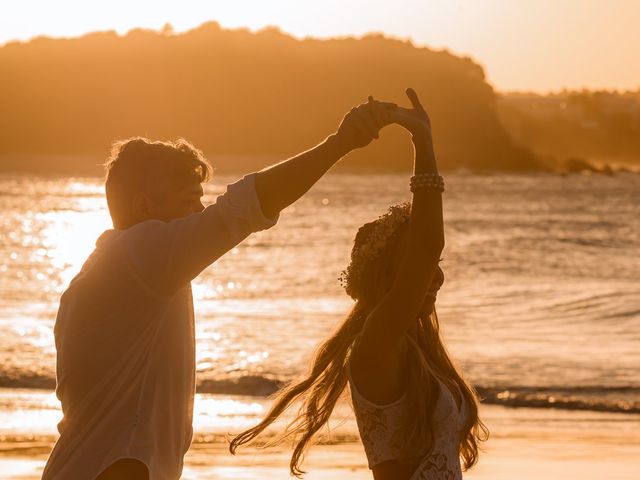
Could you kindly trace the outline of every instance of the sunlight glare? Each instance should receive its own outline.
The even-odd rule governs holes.
[[[101,207],[103,201],[92,198],[78,198],[76,209],[69,211],[54,211],[46,214],[48,224],[43,233],[43,238],[42,242],[51,264],[59,274],[58,287],[63,289],[79,271],[83,263],[95,247],[95,242],[102,232],[111,227],[111,221],[107,209]]]

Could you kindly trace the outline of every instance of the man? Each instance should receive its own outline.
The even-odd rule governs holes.
[[[140,138],[116,143],[107,165],[106,196],[114,227],[100,235],[94,250],[61,298],[55,329],[57,356],[57,393],[64,415],[58,426],[60,435],[43,472],[44,480],[178,479],[182,473],[183,457],[191,444],[195,372],[194,316],[190,280],[253,232],[269,228],[276,223],[280,211],[297,200],[341,158],[351,150],[368,145],[389,122],[388,110],[395,106],[375,101],[369,96],[369,102],[349,111],[336,132],[311,150],[230,184],[213,205],[203,208],[201,183],[207,180],[211,170],[200,152],[186,142],[153,142]]]

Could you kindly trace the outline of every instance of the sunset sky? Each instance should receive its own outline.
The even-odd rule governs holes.
[[[159,28],[169,21],[178,33],[213,19],[228,28],[247,27],[253,30],[272,25],[298,37],[310,36],[319,37],[358,35],[373,31],[411,39],[417,44],[448,49],[457,54],[469,55],[485,67],[489,81],[499,90],[526,90],[543,91],[576,88],[640,89],[640,0],[339,0],[242,0],[224,1],[184,0],[180,2],[160,0],[151,1],[21,0],[0,2],[0,44],[12,40],[26,40],[36,35],[61,36],[76,36],[89,31],[113,29],[123,33],[134,27]]]

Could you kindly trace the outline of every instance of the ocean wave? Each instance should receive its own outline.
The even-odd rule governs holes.
[[[515,407],[594,411],[633,414],[640,414],[640,386],[589,386],[567,387],[529,386],[496,386],[490,387],[478,385],[476,389],[482,403]],[[197,392],[208,394],[266,397],[274,394],[287,383],[287,379],[266,375],[242,375],[198,380]],[[38,389],[53,390],[56,384],[55,378],[35,373],[1,373],[0,378],[0,388],[29,389]]]
[[[43,374],[27,372],[0,372],[0,388],[29,389],[38,389],[51,390],[56,388],[56,381],[54,377]]]
[[[268,396],[277,392],[287,381],[271,376],[249,375],[233,376],[210,379],[202,379],[197,382],[197,393],[257,396]],[[12,371],[10,372],[0,372],[0,388],[53,390],[56,386],[56,381],[54,377],[46,374],[20,371]]]
[[[507,388],[485,387],[475,387],[482,403],[500,405],[511,407],[542,408],[553,409],[593,411],[617,413],[640,414],[640,387],[627,386],[621,387],[593,387],[568,387],[564,388],[546,387],[511,387]]]
[[[198,382],[197,389],[198,393],[220,394],[235,395],[258,396],[268,396],[273,394],[285,385],[286,381],[275,377],[255,375],[244,375],[246,376],[219,378],[221,379],[205,379]]]

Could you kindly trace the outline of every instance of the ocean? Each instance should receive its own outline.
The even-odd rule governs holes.
[[[447,190],[444,196],[446,241],[442,264],[446,279],[436,303],[448,349],[487,404],[543,409],[614,413],[635,418],[640,411],[640,175],[478,175],[458,173],[446,176]],[[196,403],[196,431],[222,432],[254,423],[262,414],[276,388],[305,372],[316,345],[340,323],[352,303],[339,285],[338,277],[347,264],[356,228],[385,212],[389,205],[410,200],[407,175],[331,174],[322,179],[306,196],[282,213],[278,226],[250,237],[192,281],[196,313],[198,399]],[[61,413],[55,394],[55,355],[53,327],[60,294],[80,267],[100,233],[111,226],[100,177],[75,178],[4,174],[0,175],[0,345],[0,438],[9,443],[53,437]],[[235,176],[218,176],[205,189],[205,204],[212,201]],[[349,418],[347,406],[336,415]],[[344,435],[357,436],[353,426]]]

